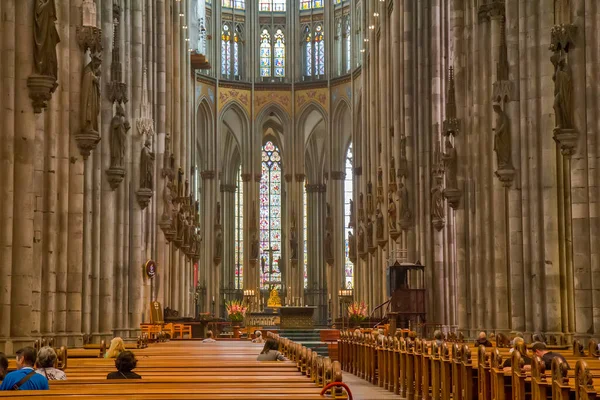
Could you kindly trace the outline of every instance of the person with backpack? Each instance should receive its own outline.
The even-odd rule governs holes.
[[[17,370],[9,373],[5,377],[0,386],[0,390],[48,390],[49,388],[48,380],[43,375],[36,373],[34,367],[37,357],[37,353],[35,349],[31,347],[26,347],[16,351],[16,360]]]

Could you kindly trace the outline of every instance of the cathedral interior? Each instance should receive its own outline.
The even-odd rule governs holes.
[[[9,352],[44,335],[69,346],[81,345],[83,333],[97,338],[136,337],[155,300],[181,317],[224,316],[226,302],[252,294],[260,304],[276,288],[283,304],[316,306],[315,323],[324,327],[343,312],[343,296],[367,303],[370,311],[388,299],[387,270],[393,263],[420,263],[424,271],[409,274],[410,287],[425,289],[426,321],[473,336],[480,331],[548,334],[589,339],[600,333],[600,92],[600,3],[592,0],[257,0],[1,0],[0,13],[0,351]]]

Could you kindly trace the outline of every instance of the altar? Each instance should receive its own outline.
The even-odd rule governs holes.
[[[280,329],[314,329],[314,322],[313,318],[316,306],[306,306],[302,307],[288,306],[279,308],[280,320]]]

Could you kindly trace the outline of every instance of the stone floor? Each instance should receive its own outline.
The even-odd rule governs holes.
[[[349,387],[352,393],[354,400],[374,400],[397,399],[402,399],[401,397],[379,387],[371,384],[364,380],[349,373],[343,373],[343,380]]]

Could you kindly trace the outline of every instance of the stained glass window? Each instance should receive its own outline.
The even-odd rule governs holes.
[[[222,57],[221,64],[221,73],[226,76],[228,75],[231,67],[231,34],[229,25],[225,24],[224,23],[222,33],[221,56]]]
[[[323,8],[324,5],[323,0],[301,0],[299,5],[299,9],[302,10],[307,10],[314,9]]]
[[[274,65],[275,69],[274,76],[277,77],[285,77],[285,36],[281,29],[277,29],[275,34],[274,55]]]
[[[259,11],[274,12],[285,12],[286,10],[286,0],[259,0]]]
[[[312,36],[310,32],[305,32],[305,40],[304,38],[305,44],[305,75],[308,76],[312,76],[312,64],[313,60],[312,55]],[[308,26],[306,29],[308,30]]]
[[[233,72],[234,76],[239,76],[239,37],[237,32],[235,33],[234,33],[233,54],[233,67],[234,71]]]
[[[281,288],[281,274],[279,266],[281,258],[281,234],[282,230],[281,221],[282,214],[281,207],[282,186],[281,156],[279,150],[272,141],[267,141],[264,145],[262,151],[262,173],[259,187],[260,209],[259,226],[260,234],[261,289]]]
[[[304,284],[304,288],[307,289],[308,287],[307,264],[308,266],[308,243],[307,239],[308,237],[307,232],[308,210],[307,203],[308,203],[307,199],[306,184],[303,193],[303,237],[304,245],[303,264]]]
[[[344,190],[344,216],[345,238],[345,282],[346,288],[354,288],[353,277],[353,264],[350,260],[349,255],[349,248],[348,235],[350,232],[354,235],[354,230],[351,226],[350,213],[350,202],[353,197],[353,173],[352,162],[353,158],[352,143],[349,144],[346,156]]]
[[[325,63],[324,58],[325,58],[323,30],[322,25],[316,25],[314,42],[315,44],[315,71],[316,75],[325,75]]]
[[[260,77],[271,77],[271,40],[270,35],[267,29],[263,29],[260,40],[261,40],[260,49]]]
[[[241,168],[240,166],[237,176],[237,185],[235,195],[235,212],[234,216],[235,224],[235,241],[234,246],[235,254],[234,258],[235,268],[235,289],[243,289],[243,234],[244,230],[243,223],[243,183],[241,177]]]
[[[351,33],[350,20],[349,16],[346,16],[345,20],[345,24],[344,37],[346,62],[345,67],[345,71],[348,72],[351,70]]]

